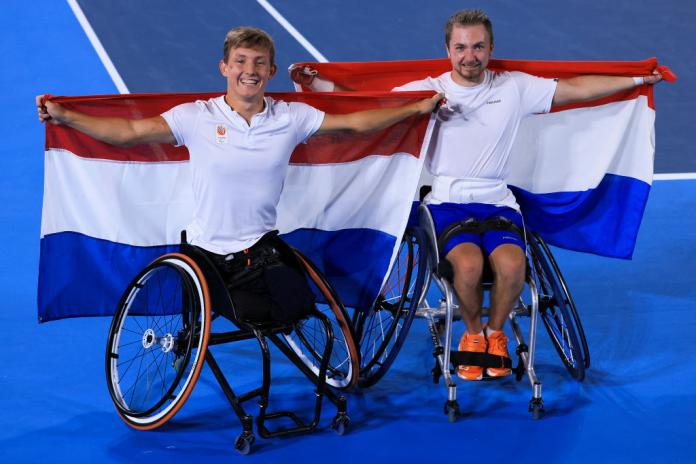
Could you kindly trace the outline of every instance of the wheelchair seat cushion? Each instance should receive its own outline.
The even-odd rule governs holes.
[[[303,274],[295,265],[294,256],[288,256],[292,251],[274,232],[266,235],[249,249],[230,255],[219,255],[200,249],[212,262],[223,281],[232,301],[235,315],[239,320],[254,323],[269,323],[276,322],[285,324],[305,318],[314,310],[315,298]]]

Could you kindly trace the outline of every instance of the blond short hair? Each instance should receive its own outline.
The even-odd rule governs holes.
[[[270,58],[270,64],[275,66],[275,49],[273,40],[270,35],[261,29],[250,27],[238,27],[229,31],[226,36],[223,49],[223,61],[227,62],[231,50],[242,47],[246,48],[259,49],[268,51]]]

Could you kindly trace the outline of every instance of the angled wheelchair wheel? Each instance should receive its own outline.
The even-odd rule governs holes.
[[[309,286],[316,295],[321,295],[317,302],[317,310],[326,315],[331,323],[334,338],[332,352],[328,364],[326,379],[327,384],[335,388],[344,390],[352,388],[357,384],[359,369],[359,354],[346,310],[337,294],[320,271],[307,257],[295,250],[300,262],[304,266]],[[327,342],[324,326],[318,318],[311,316],[295,323],[293,332],[283,335],[288,345],[311,371],[318,375],[323,353]]]
[[[147,430],[161,426],[176,414],[191,393],[200,373],[207,348],[210,326],[210,299],[206,281],[200,269],[192,259],[182,254],[174,253],[159,257],[138,274],[123,294],[110,328],[106,352],[106,367],[107,383],[111,397],[121,418],[131,427]]]
[[[425,265],[427,258],[421,230],[416,229],[408,229],[403,236],[397,256],[390,273],[373,307],[358,316],[356,327],[361,355],[361,360],[359,386],[364,387],[372,386],[383,377],[397,356],[406,338],[419,302],[425,278]]]
[[[585,369],[589,367],[589,351],[580,319],[576,308],[560,270],[548,246],[538,234],[532,233],[530,237],[530,247],[535,270],[539,295],[539,309],[542,320],[561,359],[571,376],[578,381],[582,381],[585,376]]]

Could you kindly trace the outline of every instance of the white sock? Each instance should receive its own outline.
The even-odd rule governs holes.
[[[502,332],[498,330],[493,330],[489,327],[487,325],[486,330],[486,335],[487,337],[496,332]]]

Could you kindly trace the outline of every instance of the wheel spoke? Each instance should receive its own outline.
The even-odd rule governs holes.
[[[420,232],[408,230],[402,240],[395,261],[377,302],[363,317],[360,342],[361,358],[361,385],[368,386],[377,381],[389,368],[404,341],[416,308],[414,302],[419,299],[424,279],[424,270],[417,265],[423,261],[422,253],[426,252],[419,247]]]
[[[540,299],[540,312],[542,320],[561,359],[572,376],[580,380],[584,377],[584,368],[583,353],[579,344],[580,338],[576,330],[575,321],[575,309],[559,270],[548,248],[539,237],[535,236],[532,239],[532,256]]]
[[[332,350],[328,361],[327,372],[327,382],[331,385],[338,388],[344,388],[352,386],[357,375],[357,370],[354,366],[357,358],[357,352],[350,329],[349,321],[345,310],[335,297],[327,281],[306,258],[300,256],[300,261],[306,266],[309,285],[315,294],[321,295],[325,303],[318,305],[318,309],[328,320],[332,325],[334,337]],[[311,316],[306,320],[296,324],[292,333],[284,336],[286,341],[291,349],[297,353],[301,361],[316,374],[318,374],[324,350],[328,342],[323,321],[317,317]]]
[[[121,415],[127,423],[145,426],[158,426],[170,418],[166,413],[181,406],[184,392],[192,389],[200,371],[201,363],[206,347],[202,330],[208,331],[208,309],[200,308],[200,302],[208,303],[201,292],[202,283],[200,272],[190,264],[190,260],[182,255],[166,255],[144,269],[125,292],[110,331],[107,364],[107,379],[110,393]],[[195,325],[188,325],[194,330],[184,330],[184,316]]]

